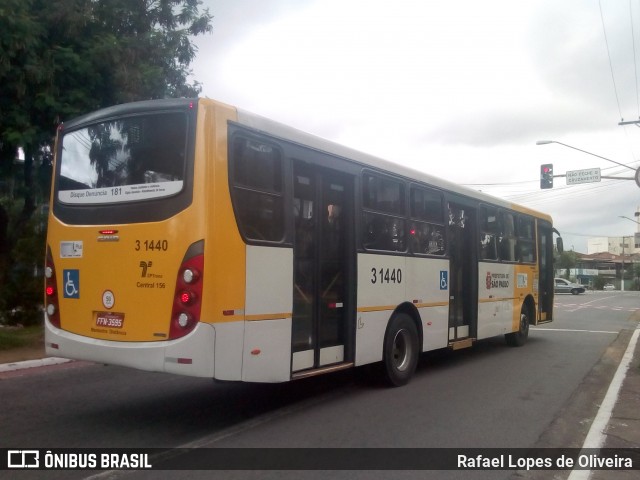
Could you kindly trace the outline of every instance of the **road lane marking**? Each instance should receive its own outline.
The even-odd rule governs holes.
[[[593,421],[583,444],[582,449],[599,449],[604,445],[606,432],[613,410],[618,399],[621,388],[634,355],[635,350],[640,334],[640,326],[637,326],[633,333],[626,350],[615,373],[600,407]],[[591,474],[591,470],[572,470],[567,480],[586,480],[590,478]]]
[[[593,299],[582,303],[579,302],[563,303],[555,301],[554,303],[554,307],[562,308],[566,308],[568,312],[575,312],[587,308],[592,308],[605,310],[624,311],[635,312],[639,308],[630,307],[626,307],[618,305],[595,305],[593,304],[605,301],[612,299],[607,296],[601,296]]]

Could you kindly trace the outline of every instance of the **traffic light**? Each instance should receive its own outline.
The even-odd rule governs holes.
[[[548,189],[553,188],[553,164],[542,164],[540,170],[540,189]]]

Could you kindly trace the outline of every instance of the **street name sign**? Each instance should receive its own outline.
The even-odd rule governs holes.
[[[566,174],[566,184],[570,185],[599,182],[601,181],[601,168],[590,168],[581,170],[567,171]]]

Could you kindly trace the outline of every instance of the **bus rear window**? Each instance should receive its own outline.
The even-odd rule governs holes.
[[[185,172],[187,129],[187,116],[182,113],[162,113],[129,117],[94,124],[66,133],[62,138],[61,161],[58,184],[58,201],[68,204],[97,204],[146,200],[174,195],[182,191]]]

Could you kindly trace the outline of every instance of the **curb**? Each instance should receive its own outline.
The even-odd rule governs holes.
[[[69,359],[56,357],[48,357],[46,358],[1,364],[0,365],[0,373],[8,372],[31,368],[55,365],[66,363],[73,361]]]

